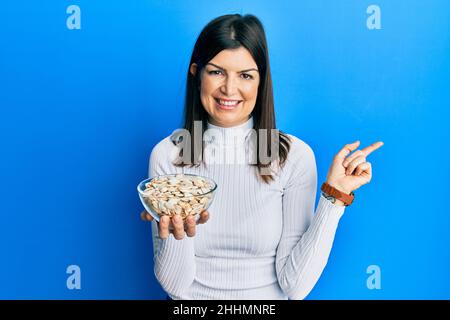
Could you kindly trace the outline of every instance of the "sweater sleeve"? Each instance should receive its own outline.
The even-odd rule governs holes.
[[[162,287],[172,298],[175,296],[181,296],[186,289],[191,285],[194,279],[195,273],[194,239],[187,237],[181,240],[176,240],[171,233],[167,239],[161,239],[159,236],[157,222],[152,221],[152,234],[154,258],[154,271],[157,279]],[[153,177],[157,175],[177,173],[177,168],[171,164],[171,153],[174,147],[171,141],[166,138],[153,148],[150,158],[149,165],[149,176]]]
[[[276,268],[278,281],[281,287],[290,299],[304,299],[310,292],[318,280],[328,261],[338,223],[345,210],[344,206],[335,205],[321,195],[315,213],[314,208],[317,186],[317,172],[315,158],[313,151],[308,145],[299,139],[294,137],[294,143],[289,156],[292,160],[286,163],[286,172],[283,196],[283,226],[281,239],[276,254]]]

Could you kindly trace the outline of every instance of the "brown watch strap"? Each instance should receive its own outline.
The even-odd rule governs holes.
[[[324,182],[321,187],[321,190],[325,193],[334,197],[339,200],[343,202],[345,206],[347,206],[351,205],[354,199],[354,195],[353,191],[349,194],[347,194],[335,188],[328,184],[329,183]]]

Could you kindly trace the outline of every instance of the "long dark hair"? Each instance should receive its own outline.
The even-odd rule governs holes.
[[[194,137],[194,121],[202,121],[202,136],[207,127],[208,114],[201,104],[200,93],[201,72],[205,65],[223,50],[243,47],[248,50],[257,64],[260,75],[260,80],[255,108],[252,112],[254,128],[258,133],[260,129],[267,129],[267,139],[266,154],[270,154],[271,134],[271,129],[276,129],[272,81],[267,44],[264,28],[259,19],[253,15],[230,14],[218,17],[207,24],[200,34],[195,44],[189,65],[197,63],[197,72],[193,76],[188,68],[184,116],[184,128]],[[283,166],[289,153],[291,139],[279,130],[279,150],[278,165]],[[271,164],[262,164],[259,155],[259,134],[257,134],[256,152],[258,160],[253,165],[258,167],[259,174],[265,183],[270,183],[274,178],[269,174],[262,174],[262,168],[268,168]],[[173,164],[180,166],[199,164],[203,161],[203,147],[200,154],[195,154],[194,139],[191,139],[190,163],[178,162]],[[182,156],[182,150],[179,155]]]

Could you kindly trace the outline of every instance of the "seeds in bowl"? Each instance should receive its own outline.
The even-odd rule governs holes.
[[[145,189],[142,193],[145,202],[160,216],[166,215],[171,217],[175,215],[179,215],[184,219],[190,215],[196,215],[205,210],[212,199],[213,193],[211,192],[215,186],[211,184],[208,180],[202,177],[180,174],[175,174],[177,175],[156,177],[149,182],[145,184]]]

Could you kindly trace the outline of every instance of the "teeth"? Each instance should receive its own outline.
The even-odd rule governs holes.
[[[218,100],[221,105],[229,106],[233,106],[238,104],[240,102],[238,101],[228,101]]]

